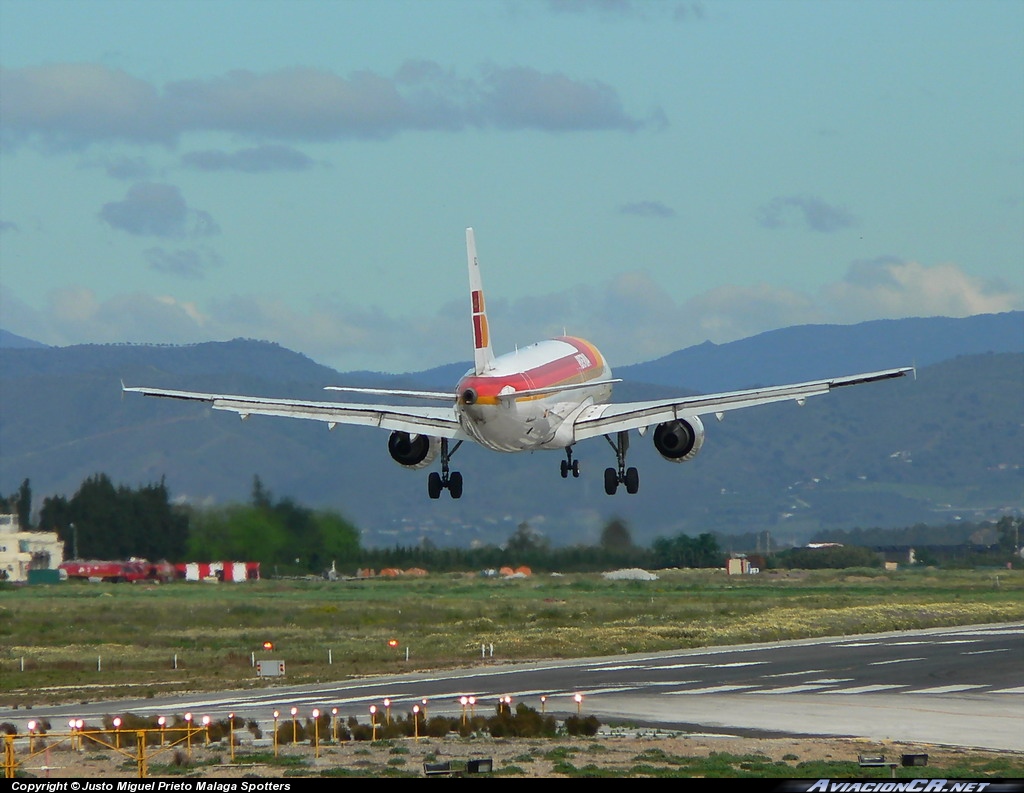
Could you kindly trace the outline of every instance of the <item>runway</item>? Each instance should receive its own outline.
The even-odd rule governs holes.
[[[0,711],[0,721],[22,725],[30,718],[47,718],[56,724],[73,717],[96,721],[105,714],[130,712],[145,715],[195,713],[222,719],[232,712],[248,720],[271,722],[275,708],[286,719],[294,706],[305,719],[314,707],[366,720],[371,703],[381,709],[386,697],[395,713],[408,713],[417,702],[432,715],[461,713],[460,697],[475,697],[477,713],[492,713],[500,696],[560,715],[578,712],[596,715],[604,722],[621,722],[697,732],[787,735],[849,736],[1024,752],[1024,623],[924,630],[513,665],[482,665],[475,668],[299,686],[276,686],[244,691]]]

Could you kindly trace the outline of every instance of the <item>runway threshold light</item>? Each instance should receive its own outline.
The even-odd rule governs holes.
[[[262,646],[264,650],[269,651],[273,650],[274,646],[273,642],[269,641],[264,641]]]

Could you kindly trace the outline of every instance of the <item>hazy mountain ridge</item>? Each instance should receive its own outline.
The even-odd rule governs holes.
[[[920,368],[917,378],[839,390],[800,409],[789,403],[730,413],[721,424],[710,420],[704,450],[693,462],[675,466],[660,459],[647,438],[634,437],[629,461],[642,471],[638,496],[604,496],[600,471],[612,462],[611,450],[599,439],[576,447],[584,472],[579,481],[558,476],[558,454],[498,455],[468,444],[452,460],[466,478],[466,495],[459,501],[426,499],[426,471],[404,471],[387,456],[385,432],[344,426],[331,433],[320,423],[256,417],[247,421],[200,406],[119,394],[120,380],[135,384],[323,399],[325,384],[434,386],[427,377],[336,372],[277,345],[246,340],[179,347],[113,345],[1,350],[0,493],[10,494],[29,477],[38,503],[48,493],[72,494],[85,477],[99,471],[132,485],[165,479],[173,495],[198,502],[247,500],[254,473],[273,491],[312,505],[338,507],[365,529],[370,544],[413,544],[428,535],[438,545],[504,541],[519,522],[527,519],[558,543],[595,540],[603,522],[615,514],[628,520],[638,541],[677,532],[772,530],[774,537],[798,539],[823,528],[942,522],[961,515],[974,518],[1021,507],[1024,337],[998,340],[1018,351],[940,359],[948,344],[942,333],[926,334],[915,358],[942,362]],[[776,356],[784,362],[809,358],[823,331],[812,328],[776,337],[793,343]],[[629,382],[616,387],[617,400],[651,398],[684,392],[681,388]],[[993,341],[984,333],[972,343],[972,328],[991,319],[956,320],[959,350],[978,344],[986,354]],[[751,385],[752,369],[734,370],[728,389]],[[838,354],[830,374],[861,371]],[[663,380],[680,376],[671,355]],[[707,354],[703,345],[675,354]],[[780,382],[790,378],[768,374],[765,381]],[[865,329],[850,325],[853,339]],[[1009,319],[1021,327],[1024,313]]]
[[[27,348],[44,348],[48,346],[33,340],[22,337],[0,328],[0,348],[16,349]]]
[[[853,325],[804,325],[774,330],[721,345],[706,341],[651,361],[631,364],[611,361],[615,375],[631,382],[690,389],[705,392],[725,391],[754,386],[826,378],[843,374],[905,366],[926,366],[961,355],[1024,351],[1024,311],[959,318],[935,317],[869,321]],[[472,365],[468,361],[419,372],[410,376],[433,387],[448,387]]]

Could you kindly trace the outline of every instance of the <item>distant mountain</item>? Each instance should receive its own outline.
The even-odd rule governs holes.
[[[614,368],[616,375],[634,381],[714,392],[751,386],[821,379],[846,373],[868,371],[911,365],[924,367],[961,355],[982,353],[1024,352],[1024,312],[1018,311],[958,319],[938,317],[871,321],[853,325],[804,325],[770,331],[752,337],[721,345],[709,342],[678,351],[650,362]]]
[[[648,439],[634,435],[629,461],[641,469],[640,494],[606,497],[600,473],[614,458],[600,438],[577,446],[584,473],[579,480],[559,478],[557,454],[499,455],[466,443],[453,459],[453,467],[465,473],[467,491],[460,501],[427,499],[425,471],[404,471],[387,456],[387,434],[370,428],[340,427],[331,433],[320,423],[255,416],[247,421],[198,405],[120,394],[120,383],[319,399],[326,383],[436,388],[426,373],[396,377],[366,372],[341,374],[275,344],[247,340],[186,346],[90,345],[60,348],[0,349],[0,494],[11,494],[28,477],[38,506],[46,494],[72,495],[87,475],[103,471],[116,482],[134,485],[165,479],[174,497],[198,504],[248,500],[255,473],[273,494],[342,510],[363,529],[367,545],[416,544],[425,536],[439,546],[504,541],[524,519],[559,544],[597,541],[602,524],[615,515],[627,520],[638,543],[674,533],[772,531],[773,542],[799,541],[822,529],[951,522],[959,517],[976,520],[1020,509],[1024,468],[1024,367],[1018,311],[1003,339],[976,333],[984,318],[942,321],[962,324],[959,332],[907,331],[898,320],[889,327],[889,339],[917,338],[908,362],[902,353],[875,363],[853,353],[865,343],[863,325],[775,333],[777,369],[753,352],[764,337],[744,340],[753,358],[744,365],[731,345],[714,346],[728,359],[724,365],[700,346],[675,355],[706,355],[700,365],[678,364],[679,359],[616,369],[621,376],[635,369],[657,384],[623,383],[616,387],[617,399],[657,398],[687,391],[691,376],[721,370],[728,389],[816,376],[812,370],[787,368],[795,361],[815,358],[822,347],[829,375],[918,361],[918,377],[846,389],[809,401],[803,409],[787,403],[728,413],[723,422],[708,421],[705,448],[693,462],[675,465],[662,461]],[[1018,350],[994,352],[995,341]],[[966,354],[942,359],[942,349]],[[666,385],[684,378],[686,386]]]
[[[631,382],[682,388],[708,393],[755,386],[826,378],[842,374],[911,365],[926,366],[961,355],[989,352],[1024,352],[1024,312],[1015,312],[959,318],[936,317],[870,321],[852,325],[804,325],[775,330],[729,343],[715,344],[709,341],[674,352],[650,362],[632,364],[610,361],[615,376]],[[409,375],[433,389],[452,386],[471,366],[471,361],[450,364]]]
[[[44,348],[48,346],[42,343],[22,337],[0,328],[0,348],[20,349],[31,348]]]

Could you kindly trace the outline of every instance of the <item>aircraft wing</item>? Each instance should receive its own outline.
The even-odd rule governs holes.
[[[236,412],[244,419],[254,414],[307,419],[325,422],[332,430],[336,424],[362,425],[450,439],[462,436],[453,406],[400,406],[311,401],[191,392],[143,387],[127,387],[122,384],[123,391],[141,393],[145,395],[207,403],[215,409]]]
[[[915,371],[912,367],[906,367],[795,384],[759,388],[740,391],[653,401],[595,405],[583,411],[575,423],[575,441],[626,430],[641,429],[663,422],[714,413],[720,417],[727,411],[780,401],[793,400],[802,405],[806,398],[827,393],[834,388],[901,377]]]

